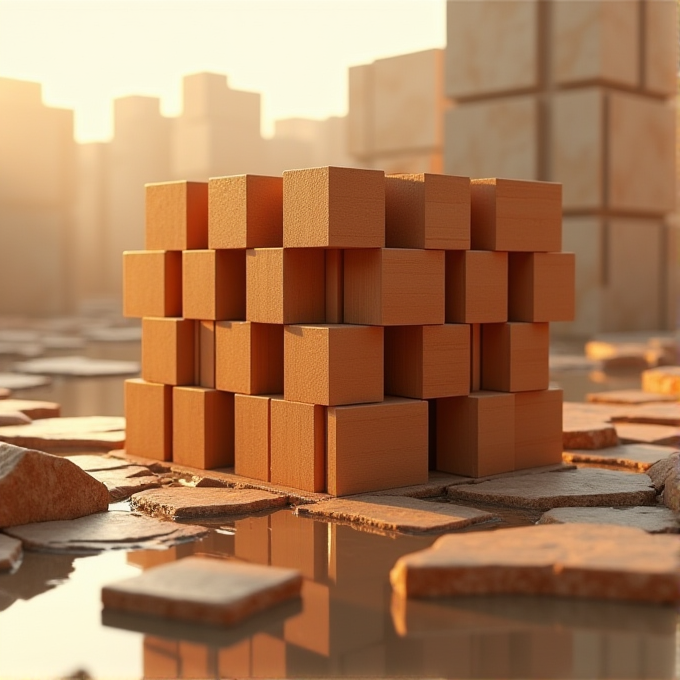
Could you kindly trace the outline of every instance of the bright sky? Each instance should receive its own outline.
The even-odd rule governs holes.
[[[44,102],[49,105],[75,109],[76,139],[81,142],[109,139],[112,133],[112,98],[133,94],[160,96],[164,115],[177,115],[181,108],[181,77],[189,73],[208,71],[227,74],[230,87],[262,93],[263,134],[271,135],[275,119],[294,117],[323,118],[347,113],[347,67],[382,58],[446,45],[445,0],[0,0],[0,76],[42,82]]]

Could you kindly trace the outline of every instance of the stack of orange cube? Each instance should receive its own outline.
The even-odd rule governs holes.
[[[146,185],[146,250],[124,253],[124,315],[142,318],[142,379],[126,381],[127,452],[201,469],[234,468],[237,475],[298,489],[340,496],[424,483],[431,469],[475,477],[561,462],[562,392],[548,387],[549,322],[574,318],[574,255],[561,252],[561,185],[551,183],[424,174],[387,176],[380,170],[324,167],[286,171],[281,178],[248,175]]]

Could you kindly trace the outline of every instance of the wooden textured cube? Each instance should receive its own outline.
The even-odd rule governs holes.
[[[141,362],[141,376],[145,381],[172,385],[193,385],[195,378],[195,325],[193,320],[173,318],[143,318],[142,323]]]
[[[573,253],[510,253],[508,263],[509,267],[508,300],[508,320],[513,321],[538,322],[573,321],[575,312],[575,257]]]
[[[215,388],[215,379],[216,375],[215,360],[216,343],[215,336],[215,321],[196,321],[196,349],[195,354],[196,360],[195,371],[197,384],[202,387]]]
[[[183,313],[185,318],[208,320],[244,320],[246,311],[246,275],[245,271],[246,251],[242,250],[202,250],[184,251],[183,256]]]
[[[200,387],[174,387],[173,392],[173,461],[178,464],[201,469],[212,469],[234,465],[234,394]]]
[[[472,180],[471,191],[472,216],[471,221],[471,241],[473,249],[501,251],[542,252],[557,252],[561,250],[561,230],[562,218],[561,185],[556,183],[491,178]]]
[[[123,316],[128,317],[182,317],[182,254],[174,251],[129,251],[123,253]]]
[[[263,394],[277,394],[283,392],[283,376],[284,358],[283,325],[253,323],[247,322],[217,322],[216,327],[216,389],[252,395]]]
[[[303,323],[323,323],[325,319],[325,259],[323,250],[307,248],[272,248],[246,250],[246,319],[253,322],[282,324]]]
[[[540,391],[523,392],[515,394],[515,469],[521,469],[560,464],[562,460],[563,439],[562,432],[563,393],[561,389],[549,389]]]
[[[532,323],[510,322],[503,324],[483,324],[482,331],[481,381],[483,390],[507,392],[517,392],[549,389],[549,325],[545,323]]]
[[[504,252],[476,251],[447,252],[445,261],[446,283],[446,323],[489,323],[506,321],[508,312],[508,254]]]
[[[239,394],[235,394],[234,399],[235,429],[234,462],[235,474],[264,481],[270,481],[270,397]]]
[[[448,250],[465,250],[470,248],[470,181],[468,177],[462,177],[421,173],[410,175],[390,175],[385,178],[385,243],[387,248],[435,249]]]
[[[387,325],[423,325],[444,323],[444,276],[445,260],[443,251],[406,249],[360,249],[344,251],[344,322],[350,324]]]
[[[283,173],[283,245],[287,248],[360,248],[383,247],[385,243],[385,200],[383,171],[338,167],[322,167],[299,170],[290,170]]]
[[[147,382],[140,379],[130,379],[125,381],[126,450],[127,454],[161,460],[172,460],[172,386]]]
[[[465,324],[444,324],[427,326],[397,326],[385,328],[385,394],[422,399],[467,395],[470,390],[470,338],[470,326]]]
[[[270,407],[271,482],[310,492],[324,492],[326,487],[325,440],[326,433],[325,412],[324,406],[289,401],[272,397]]]
[[[383,387],[384,365],[383,328],[377,327],[342,324],[338,325],[293,325],[284,327],[284,396],[286,400],[324,405],[335,405],[383,401]]]
[[[208,247],[208,182],[177,181],[145,185],[146,199],[146,250],[175,250],[204,249]]]
[[[328,407],[327,437],[328,493],[335,496],[349,495],[424,483],[428,480],[428,406],[426,401],[389,397],[382,403]]]
[[[480,477],[512,471],[515,463],[515,394],[481,391],[465,396],[437,400],[437,469],[444,472],[474,477]]]
[[[279,247],[283,246],[283,178],[255,175],[238,175],[234,176],[211,178],[208,183],[208,229],[209,249],[238,249]]]

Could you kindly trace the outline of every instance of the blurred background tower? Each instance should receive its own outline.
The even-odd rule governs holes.
[[[677,67],[677,8],[675,0],[484,0],[448,0],[445,92],[455,106],[446,114],[444,172],[478,177],[497,176],[562,182],[564,186],[564,250],[577,253],[577,316],[574,322],[555,325],[555,334],[585,336],[604,331],[625,331],[675,328],[677,321],[676,273],[678,257],[673,215],[676,199],[675,171]]]

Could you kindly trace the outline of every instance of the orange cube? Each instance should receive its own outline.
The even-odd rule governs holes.
[[[234,394],[200,387],[174,387],[173,392],[173,461],[178,464],[205,470],[230,466],[234,464]]]
[[[321,167],[298,170],[290,170],[283,173],[283,245],[287,248],[364,248],[383,247],[385,243],[385,180],[383,171],[340,167]]]
[[[172,460],[172,386],[147,382],[140,379],[130,379],[125,381],[126,452],[133,455],[161,460]]]
[[[352,324],[383,325],[423,325],[444,323],[444,252],[436,250],[396,249],[360,249],[344,251],[344,322]]]
[[[562,389],[550,389],[539,391],[515,393],[515,469],[521,469],[560,464],[562,460],[563,439],[562,434],[563,395]]]
[[[141,362],[142,377],[145,381],[172,385],[193,385],[195,378],[195,321],[178,318],[143,318],[142,323]]]
[[[470,326],[463,324],[446,324],[427,326],[395,326],[385,328],[385,394],[421,399],[467,395],[470,390],[470,343],[471,339]]]
[[[235,394],[234,399],[235,427],[234,470],[236,474],[255,479],[266,481],[270,481],[270,397],[240,394]]]
[[[217,322],[216,327],[216,389],[252,395],[263,394],[277,394],[283,391],[284,350],[283,325],[253,323],[247,322]]]
[[[290,401],[327,405],[335,405],[383,401],[383,384],[384,364],[383,341],[383,328],[342,324],[338,325],[293,325],[284,327],[284,398]]]
[[[328,493],[335,496],[349,495],[424,483],[428,481],[428,405],[425,401],[388,397],[384,402],[378,403],[329,407],[327,417]]]
[[[204,182],[177,181],[173,182],[145,184],[146,202],[146,250],[175,250],[204,249],[208,247],[208,184]]]
[[[283,177],[247,175],[211,178],[208,183],[208,247],[212,249],[235,249],[281,247],[283,243]]]
[[[326,306],[325,323],[332,324],[336,324],[343,323],[344,315],[344,255],[342,250],[336,249],[327,249],[325,253],[326,287]]]
[[[546,390],[549,385],[549,325],[545,323],[532,323],[510,322],[503,324],[484,324],[482,330],[481,381],[483,389],[507,392]]]
[[[197,384],[202,387],[215,388],[215,378],[216,374],[215,363],[215,321],[196,321],[196,333],[195,372]]]
[[[515,395],[505,393],[483,391],[464,396],[437,400],[437,469],[444,472],[473,477],[480,477],[513,471],[515,463]]]
[[[276,324],[307,323],[323,323],[325,319],[325,259],[323,250],[306,248],[298,249],[269,248],[269,249],[247,249],[246,264],[247,295],[246,306],[246,319],[253,322]]]
[[[482,327],[481,324],[471,324],[471,330],[470,375],[471,379],[470,384],[470,391],[475,392],[481,390],[481,331]]]
[[[245,318],[245,306],[246,301],[245,250],[201,250],[187,251],[183,253],[183,312],[185,318],[208,320],[241,320]]]
[[[388,175],[385,179],[385,244],[387,248],[433,249],[448,250],[466,250],[470,248],[470,178],[422,173]]]
[[[123,316],[128,317],[182,317],[182,254],[174,251],[128,251],[123,253]]]

